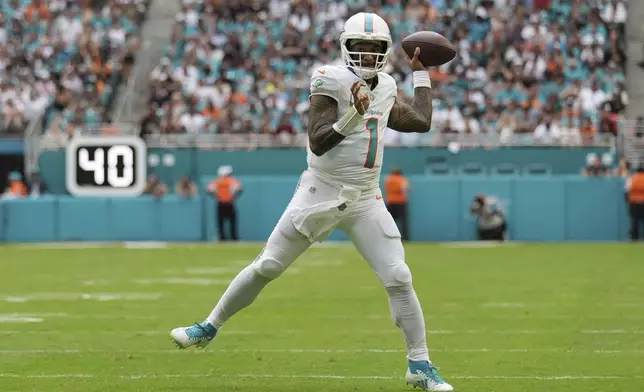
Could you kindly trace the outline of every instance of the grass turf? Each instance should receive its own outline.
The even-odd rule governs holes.
[[[174,349],[167,334],[171,328],[203,320],[236,272],[254,258],[262,245],[226,245],[218,246],[178,246],[165,249],[126,249],[118,246],[88,249],[0,246],[0,391],[335,391],[406,391],[403,379],[406,363],[402,337],[389,318],[386,294],[375,277],[350,245],[312,248],[284,276],[267,287],[255,304],[233,318],[205,351]],[[565,391],[644,390],[644,247],[628,244],[523,245],[483,248],[415,244],[406,246],[408,261],[414,274],[414,284],[424,309],[433,361],[442,368],[441,375],[459,391]]]

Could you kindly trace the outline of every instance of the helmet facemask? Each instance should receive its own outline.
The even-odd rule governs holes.
[[[391,40],[381,37],[367,38],[363,37],[343,37],[341,45],[343,59],[346,65],[354,71],[357,75],[366,80],[371,79],[386,67],[389,54],[391,50]],[[374,46],[379,46],[378,48],[367,51],[355,50],[354,46],[364,43],[368,43]],[[364,64],[368,62],[365,57],[372,57],[371,64]]]

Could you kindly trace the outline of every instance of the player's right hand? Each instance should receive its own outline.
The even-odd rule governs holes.
[[[357,81],[352,85],[351,90],[353,96],[354,106],[356,110],[361,116],[365,114],[368,109],[370,104],[370,100],[368,95],[361,92],[361,88],[365,88],[367,87],[365,83],[361,81]]]
[[[422,71],[427,69],[420,60],[419,58],[420,54],[420,48],[417,47],[414,52],[414,56],[409,62],[412,69],[412,71]]]

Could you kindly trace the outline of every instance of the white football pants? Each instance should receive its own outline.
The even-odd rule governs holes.
[[[412,285],[411,273],[405,261],[405,255],[400,233],[382,198],[380,190],[376,189],[362,192],[358,199],[343,208],[330,213],[338,216],[336,227],[348,235],[359,252],[378,276],[388,292],[393,320],[402,331],[408,348],[408,356],[410,360],[428,360],[423,313]],[[255,261],[236,276],[207,320],[219,329],[231,316],[252,303],[259,293],[268,283],[281,275],[311,244],[311,240],[298,231],[293,222],[293,214],[302,209],[339,199],[342,187],[331,185],[322,181],[310,171],[305,171],[302,176],[292,199],[270,236],[265,247]]]

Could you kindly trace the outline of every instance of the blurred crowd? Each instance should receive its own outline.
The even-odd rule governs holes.
[[[588,177],[619,177],[626,178],[638,167],[633,168],[625,158],[621,158],[616,166],[614,160],[614,154],[607,152],[600,155],[596,153],[589,153],[586,157],[586,165],[581,169],[581,174]]]
[[[0,136],[9,134],[22,135],[30,121],[44,115],[44,124],[50,134],[65,137],[85,127],[109,121],[109,110],[120,82],[128,76],[138,45],[138,32],[145,16],[150,0],[3,0],[0,4]]]
[[[344,21],[353,13],[366,10],[378,14],[387,20],[392,31],[395,47],[387,72],[398,80],[400,99],[411,100],[413,89],[407,58],[400,46],[400,40],[413,31],[433,30],[446,36],[458,49],[458,56],[450,63],[430,71],[434,92],[434,127],[437,138],[455,135],[476,135],[502,142],[525,140],[530,143],[558,143],[573,144],[592,143],[601,135],[616,134],[618,118],[629,102],[624,82],[626,0],[587,1],[583,0],[412,0],[352,1],[274,0],[265,1],[183,0],[165,54],[151,76],[150,107],[142,122],[144,134],[254,134],[291,135],[305,131],[307,122],[309,79],[315,67],[328,63],[342,63],[339,54],[339,37]]]
[[[624,83],[626,0],[344,0],[182,0],[163,58],[150,75],[150,105],[141,122],[144,134],[188,134],[276,135],[285,141],[307,129],[309,79],[315,67],[329,63],[340,64],[339,37],[344,21],[356,11],[376,12],[389,22],[395,45],[387,71],[398,80],[400,100],[410,100],[413,94],[411,74],[399,41],[412,31],[433,30],[445,35],[456,47],[459,55],[450,63],[431,70],[435,98],[433,138],[472,136],[497,143],[512,142],[582,144],[596,142],[601,135],[614,135],[629,98]],[[0,2],[0,135],[21,135],[30,121],[43,115],[48,136],[65,138],[81,129],[110,121],[109,112],[119,84],[128,76],[139,45],[139,30],[151,0],[7,0]],[[388,144],[417,143],[416,135],[406,141],[400,135],[391,134]]]

